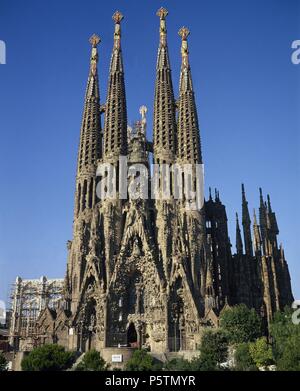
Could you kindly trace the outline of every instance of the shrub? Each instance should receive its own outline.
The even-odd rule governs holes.
[[[274,363],[272,349],[270,345],[268,343],[266,338],[264,337],[257,339],[256,341],[249,344],[249,351],[251,356],[257,367],[262,367],[270,365]]]
[[[252,357],[249,350],[249,343],[244,343],[237,345],[236,348],[234,355],[235,363],[235,370],[242,371],[256,371],[258,370]]]
[[[293,324],[292,319],[292,310],[287,307],[283,312],[279,312],[275,313],[273,320],[270,327],[270,334],[272,339],[273,345],[273,352],[275,360],[277,366],[277,370],[282,371],[300,371],[300,353],[299,349],[300,343],[300,325]]]
[[[76,366],[76,371],[105,371],[110,367],[106,364],[105,360],[101,357],[100,353],[93,349],[93,350],[88,351],[84,356],[82,361]]]
[[[295,334],[288,337],[287,339],[281,355],[278,359],[277,364],[277,370],[280,371],[300,371],[300,349],[299,351],[300,343],[300,332],[299,334]]]
[[[6,359],[2,352],[0,352],[0,371],[6,371],[7,367],[7,363],[8,364]]]
[[[228,353],[228,341],[226,336],[223,331],[220,330],[216,331],[209,331],[205,332],[202,338],[200,349],[200,357],[192,360],[191,365],[193,366],[193,370],[204,371],[219,370],[222,362],[226,361]]]
[[[49,344],[38,347],[33,350],[22,360],[21,365],[23,371],[58,371],[63,370],[69,368],[73,364],[75,357],[74,352],[68,352],[61,346],[53,344]]]
[[[166,370],[175,371],[190,371],[194,370],[193,362],[188,361],[181,357],[180,358],[176,358],[169,361],[164,365],[164,369]]]
[[[125,369],[125,370],[134,371],[150,371],[161,370],[162,366],[162,364],[158,362],[156,362],[154,358],[148,353],[144,350],[136,350],[126,364]]]

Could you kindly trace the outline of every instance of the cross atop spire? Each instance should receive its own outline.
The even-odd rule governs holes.
[[[182,40],[187,40],[188,35],[189,37],[190,32],[188,28],[186,27],[182,27],[178,32],[179,36],[181,36]]]
[[[96,48],[99,43],[101,42],[101,38],[96,34],[93,34],[89,39],[89,41],[93,48]]]
[[[118,10],[113,14],[112,18],[116,24],[120,24],[120,23],[123,19],[124,18],[123,14],[119,11]]]
[[[165,19],[168,14],[168,13],[167,9],[166,9],[162,7],[157,11],[156,15],[160,17],[161,20],[165,20]]]

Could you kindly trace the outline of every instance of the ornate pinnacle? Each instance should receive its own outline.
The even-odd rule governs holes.
[[[147,112],[147,107],[144,105],[140,107],[139,111],[142,117],[142,119],[144,119]]]
[[[120,11],[116,11],[113,15],[112,18],[116,24],[120,24],[120,23],[123,19],[124,17]]]
[[[188,28],[186,27],[182,27],[178,32],[179,36],[181,36],[182,40],[187,40],[188,35],[189,37],[190,32]]]
[[[92,46],[93,47],[97,47],[97,46],[101,41],[100,37],[98,35],[94,34],[90,37],[89,41]]]
[[[89,41],[92,46],[91,61],[91,68],[90,68],[93,75],[95,75],[97,71],[97,65],[98,59],[97,46],[101,41],[100,37],[98,35],[94,34],[90,37]]]
[[[155,15],[159,16],[160,20],[160,43],[162,46],[166,46],[166,21],[165,21],[167,14],[168,16],[168,12],[165,8],[161,7],[157,12],[157,14]]]
[[[182,40],[181,48],[182,62],[182,67],[187,69],[189,66],[188,53],[188,45],[187,38],[190,33],[189,29],[186,27],[182,27],[178,32],[178,33]]]
[[[256,211],[254,207],[253,212],[253,219],[254,225],[257,225],[257,222]]]
[[[113,19],[115,23],[114,40],[114,45],[115,49],[120,49],[121,30],[121,28],[120,23],[124,17],[120,11],[117,11],[113,14],[112,19]]]
[[[168,13],[167,9],[166,9],[162,7],[157,11],[156,15],[160,17],[160,19],[163,19],[161,20],[165,19],[168,14]]]

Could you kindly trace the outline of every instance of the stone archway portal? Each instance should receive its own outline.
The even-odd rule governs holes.
[[[133,323],[130,323],[130,324],[127,331],[127,342],[128,346],[133,347],[138,347],[138,336],[136,330],[136,329]]]

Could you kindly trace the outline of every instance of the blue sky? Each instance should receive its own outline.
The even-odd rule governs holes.
[[[63,277],[66,269],[66,241],[72,237],[73,200],[77,149],[90,52],[89,36],[96,31],[101,37],[99,67],[102,104],[105,99],[113,33],[112,13],[119,8],[125,16],[122,27],[122,41],[125,69],[129,121],[137,120],[139,107],[144,103],[148,108],[149,136],[151,131],[156,56],[158,43],[158,19],[154,14],[161,5],[169,10],[167,25],[175,95],[178,91],[180,59],[180,39],[177,33],[182,24],[190,28],[190,57],[199,115],[205,170],[206,192],[210,186],[219,188],[221,199],[227,208],[231,240],[234,246],[234,214],[241,209],[240,183],[245,183],[250,208],[257,207],[259,202],[258,187],[270,193],[273,207],[276,212],[280,231],[279,240],[283,242],[290,269],[295,297],[300,299],[299,225],[300,214],[299,107],[300,67],[291,63],[291,42],[300,38],[300,13],[298,0],[249,0],[145,1],[140,0],[120,1],[80,1],[0,0],[0,40],[5,41],[7,50],[7,65],[0,65],[0,168],[1,172],[0,217],[0,299],[7,299],[10,284],[18,274],[25,278],[37,278],[44,274],[50,277]]]

